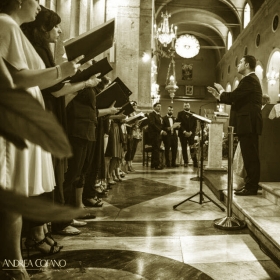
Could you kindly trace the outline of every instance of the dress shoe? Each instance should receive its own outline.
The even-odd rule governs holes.
[[[170,164],[166,164],[166,167],[170,168],[172,166]]]
[[[238,191],[238,192],[244,189],[246,187],[244,186],[239,187],[241,186],[238,187],[233,189],[234,191]]]
[[[198,167],[198,163],[194,163],[193,166],[193,167],[197,168]]]
[[[240,196],[244,196],[257,195],[257,191],[249,190],[245,188],[243,188],[243,189],[239,191],[235,191],[234,194]]]
[[[188,167],[188,163],[184,163],[184,167]]]
[[[180,166],[176,164],[172,164],[172,167],[176,167],[175,168]]]

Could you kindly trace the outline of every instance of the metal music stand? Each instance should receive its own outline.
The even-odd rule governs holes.
[[[173,206],[173,209],[175,209],[180,205],[187,201],[191,201],[192,202],[201,204],[203,203],[212,202],[223,211],[225,211],[225,209],[219,205],[213,200],[203,192],[203,145],[204,127],[205,123],[211,123],[211,120],[209,119],[196,114],[187,112],[187,114],[194,117],[198,120],[200,121],[201,134],[200,141],[200,175],[199,179],[200,183],[200,191],[195,194],[184,200],[178,204]],[[199,195],[199,202],[191,200],[191,199],[196,196]],[[207,199],[208,197],[208,201],[205,201],[204,199],[204,195]]]

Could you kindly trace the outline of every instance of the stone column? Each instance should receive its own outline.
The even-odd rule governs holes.
[[[151,51],[152,8],[152,1],[148,0],[125,0],[119,1],[111,0],[107,0],[106,7],[106,20],[108,20],[115,16],[116,21],[115,36],[115,62],[111,63],[114,69],[109,76],[121,78],[126,85],[130,88],[133,93],[129,99],[138,101],[138,106],[140,110],[144,107],[149,106],[150,108],[150,90],[151,68],[151,61],[144,63],[141,58],[144,51]]]
[[[208,163],[206,167],[205,166],[205,170],[209,170],[226,171],[226,168],[222,166],[222,152],[223,132],[223,123],[225,122],[219,121],[212,121],[212,122],[209,126],[209,133],[208,154]]]
[[[138,71],[139,69],[138,76],[138,99],[139,109],[144,111],[151,109],[151,59],[147,62],[142,62],[142,55],[144,52],[148,54],[152,57],[152,36],[153,20],[152,16],[153,8],[153,1],[149,0],[142,0],[140,7],[140,19],[139,42],[139,62]]]

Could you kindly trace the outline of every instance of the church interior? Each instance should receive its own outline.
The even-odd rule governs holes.
[[[183,108],[183,103],[189,103],[194,114],[213,121],[209,128],[211,136],[197,167],[190,161],[189,166],[184,166],[179,148],[177,155],[177,168],[151,169],[151,154],[144,137],[139,143],[133,163],[134,170],[124,173],[121,181],[116,182],[102,199],[102,207],[87,208],[96,218],[84,219],[88,224],[80,228],[82,234],[70,236],[52,235],[64,247],[58,254],[43,256],[35,252],[27,252],[23,240],[22,251],[24,259],[57,261],[61,266],[47,266],[37,269],[26,267],[31,279],[109,279],[178,280],[182,279],[245,280],[257,280],[280,279],[280,135],[280,116],[279,112],[280,94],[279,72],[280,68],[280,2],[274,0],[58,0],[39,0],[40,4],[60,14],[62,34],[52,50],[57,64],[65,61],[64,42],[115,18],[115,28],[112,46],[94,58],[97,62],[106,57],[113,69],[107,74],[112,80],[119,76],[132,92],[130,99],[138,103],[137,112],[149,113],[153,111],[153,104],[160,102],[162,116],[166,115],[168,106],[173,106],[175,117]],[[260,81],[262,92],[270,97],[270,102],[263,111],[263,132],[260,138],[261,177],[257,196],[239,196],[230,193],[238,184],[238,178],[231,173],[232,157],[229,152],[234,146],[234,138],[229,129],[230,105],[220,103],[207,91],[207,87],[219,82],[229,93],[237,87],[242,77],[237,71],[237,66],[243,55],[254,55],[257,60],[256,74]],[[218,219],[236,217],[242,226],[217,226]],[[275,111],[273,119],[268,117]],[[198,119],[200,125],[204,122]]]

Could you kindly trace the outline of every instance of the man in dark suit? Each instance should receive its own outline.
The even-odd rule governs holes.
[[[180,122],[180,126],[178,135],[181,143],[183,159],[184,161],[184,167],[188,167],[188,154],[187,149],[189,144],[191,157],[193,161],[193,165],[194,167],[198,167],[198,165],[195,146],[194,145],[194,138],[196,133],[197,123],[196,119],[189,113],[191,113],[190,108],[190,104],[186,102],[185,102],[183,106],[183,111],[178,112],[177,121],[178,122]]]
[[[163,123],[162,118],[160,114],[161,109],[161,105],[160,103],[156,103],[152,106],[154,110],[150,113],[148,119],[149,117],[148,132],[149,136],[152,147],[151,163],[151,167],[157,169],[163,169],[163,167],[160,163],[160,155],[161,135],[166,135],[166,132],[162,129],[163,127]]]
[[[208,91],[214,95],[220,102],[231,105],[230,121],[229,125],[233,126],[239,140],[242,155],[247,176],[245,179],[245,187],[235,192],[236,195],[246,196],[247,195],[257,195],[258,187],[260,176],[259,142],[259,135],[261,135],[262,129],[262,116],[261,112],[262,102],[262,89],[258,78],[255,73],[256,61],[255,57],[250,55],[243,56],[238,65],[238,72],[244,76],[235,90],[231,92],[225,92],[222,86],[218,84],[214,84],[215,88],[208,87]]]
[[[173,107],[169,105],[167,115],[163,117],[163,130],[168,134],[164,136],[162,136],[165,149],[165,163],[167,167],[177,167],[180,165],[176,165],[176,159],[178,147],[178,139],[176,129],[177,128],[173,127],[173,126],[176,120],[176,119],[173,115]],[[169,155],[170,151],[170,147],[171,149],[171,163],[170,160]]]

